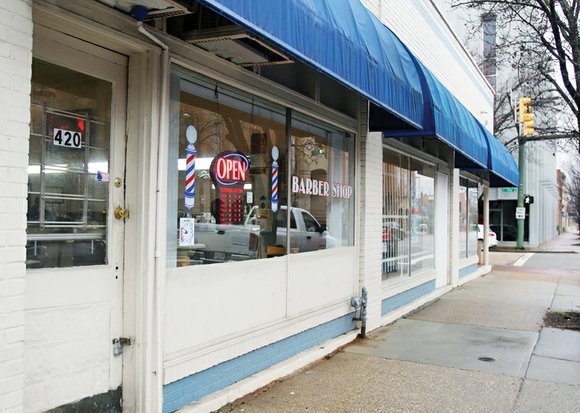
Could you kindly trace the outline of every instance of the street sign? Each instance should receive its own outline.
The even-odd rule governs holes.
[[[517,207],[516,210],[516,220],[523,219],[525,219],[525,207]]]

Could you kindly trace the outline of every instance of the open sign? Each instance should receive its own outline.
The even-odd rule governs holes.
[[[235,151],[227,151],[219,154],[213,159],[210,168],[210,175],[216,186],[228,186],[230,187],[243,186],[246,181],[249,167],[249,160],[243,153]]]

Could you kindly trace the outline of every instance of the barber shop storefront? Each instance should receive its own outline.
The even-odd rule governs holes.
[[[489,269],[477,260],[478,200],[490,185],[517,185],[514,163],[504,149],[392,32],[357,0],[321,1],[308,7],[300,1],[285,1],[283,10],[273,2],[210,0],[172,2],[170,11],[130,1],[112,8],[109,1],[37,0],[28,8],[32,21],[31,56],[22,71],[30,71],[30,103],[23,111],[23,122],[28,123],[26,175],[26,259],[23,357],[25,366],[21,405],[26,412],[94,405],[113,411],[170,413],[186,407],[208,412],[324,356]]]
[[[184,72],[174,71],[172,89],[177,100],[172,101],[169,165],[177,165],[168,178],[168,230],[176,236],[168,240],[168,266],[173,267],[249,260],[354,246],[354,213],[355,133],[342,130],[285,107]]]

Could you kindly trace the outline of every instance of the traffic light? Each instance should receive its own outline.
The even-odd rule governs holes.
[[[524,204],[526,205],[530,205],[534,203],[534,197],[530,195],[525,195],[524,198]]]
[[[535,134],[534,127],[534,115],[532,112],[532,99],[528,97],[520,97],[519,102],[519,121],[523,124],[523,129],[522,136],[529,136]]]

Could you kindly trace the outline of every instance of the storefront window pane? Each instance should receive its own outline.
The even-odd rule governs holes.
[[[468,213],[469,229],[468,238],[467,253],[468,257],[471,257],[477,255],[478,220],[478,189],[476,183],[470,182],[468,189]]]
[[[350,134],[330,128],[304,118],[294,117],[292,121],[291,151],[292,219],[296,221],[297,228],[290,230],[291,253],[312,251],[337,247],[354,245],[354,137]]]
[[[286,205],[286,175],[285,114],[283,109],[274,107],[262,101],[213,85],[185,80],[174,74],[172,85],[172,110],[169,183],[168,266],[182,266],[254,259],[284,254],[285,228],[279,228],[278,224],[286,220],[281,206]],[[272,178],[274,168],[277,175],[277,188],[273,189]],[[277,206],[273,196],[275,189],[277,193]]]
[[[409,256],[409,208],[411,200],[410,191],[410,172],[407,157],[389,152],[383,152],[383,191],[384,197],[382,227],[382,268],[383,280],[391,279],[409,275],[410,269],[408,265]]]
[[[467,184],[466,180],[462,179],[459,188],[459,232],[458,236],[459,240],[459,258],[462,259],[467,257],[467,244],[468,222],[468,197]]]
[[[411,273],[415,273],[422,270],[434,268],[434,186],[435,168],[412,159],[411,160],[411,196],[412,194],[410,215],[411,231]]]
[[[434,233],[435,167],[405,155],[383,150],[383,193],[382,252],[382,275],[383,281],[412,276],[422,271],[434,268]]]
[[[459,190],[459,253],[458,255],[460,259],[468,258],[477,255],[478,217],[478,184],[465,178],[461,178]]]

